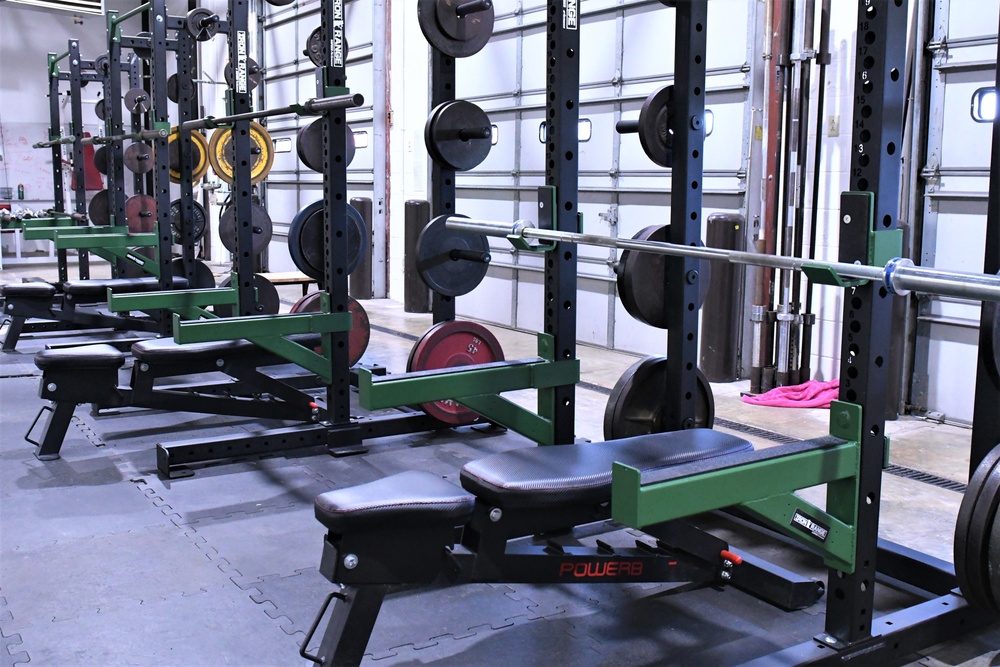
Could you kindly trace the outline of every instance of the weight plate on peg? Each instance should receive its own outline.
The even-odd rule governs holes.
[[[252,58],[247,58],[247,80],[248,92],[252,91],[259,86],[263,79],[263,71]],[[235,86],[235,78],[233,64],[229,62],[224,69],[224,78],[231,89]]]
[[[303,52],[317,68],[325,65],[322,54],[323,38],[322,27],[316,27],[310,34],[306,43],[306,47]],[[343,52],[345,56],[345,61],[349,51],[349,47],[345,35],[343,43]]]
[[[190,97],[193,90],[193,86],[189,77],[182,77],[175,73],[168,77],[166,85],[166,91],[167,97],[171,102],[178,103],[182,95]]]
[[[132,48],[136,56],[143,60],[148,62],[152,59],[153,51],[151,47],[137,46]],[[152,33],[147,31],[136,33],[136,37],[140,39],[148,39],[151,44],[152,37]]]
[[[258,255],[267,247],[271,240],[273,232],[272,221],[266,209],[258,203],[252,203],[251,207],[252,251],[254,256]],[[234,206],[230,205],[222,213],[219,223],[219,237],[225,248],[232,253],[236,253],[237,237],[237,225]]]
[[[169,214],[173,238],[173,243],[180,244],[184,243],[183,234],[185,224],[182,218],[182,200],[176,199],[171,202]],[[207,230],[207,213],[202,205],[197,202],[192,202],[193,206],[192,225],[194,242],[197,242],[203,238]]]
[[[286,6],[291,4],[296,0],[266,0],[269,4],[273,6],[280,7]]]
[[[962,594],[972,606],[996,613],[1000,611],[1000,600],[993,595],[1000,572],[991,567],[995,561],[991,560],[991,545],[996,541],[991,533],[997,522],[998,509],[1000,505],[1000,444],[985,456],[971,477],[959,509],[954,540],[954,555],[955,571]]]
[[[186,27],[190,35],[197,41],[207,41],[212,39],[218,32],[220,24],[220,17],[212,11],[204,7],[197,7],[188,12],[186,19]]]
[[[94,70],[103,76],[109,75],[110,70],[110,60],[108,54],[103,54],[94,59]]]
[[[126,108],[130,113],[137,114],[145,114],[152,108],[152,101],[148,92],[141,88],[132,88],[125,93],[124,102]]]
[[[447,214],[432,219],[418,235],[416,250],[416,267],[425,284],[439,294],[454,297],[466,294],[475,289],[486,276],[491,258],[489,244],[485,235],[449,229],[446,225]]]
[[[636,319],[648,325],[663,329],[667,328],[669,305],[666,301],[665,291],[667,278],[667,256],[653,253],[624,250],[616,267],[618,292],[623,305],[628,313]],[[653,225],[640,230],[633,238],[636,240],[662,242],[668,241],[669,225]],[[700,260],[698,272],[699,289],[698,308],[702,306],[707,295],[711,274],[711,262],[707,260]],[[699,241],[699,246],[705,245]]]
[[[305,166],[314,171],[322,173],[324,169],[323,128],[324,118],[320,118],[299,129],[296,139],[296,150],[299,157]],[[346,137],[346,159],[347,167],[352,163],[356,153],[356,146],[354,134],[348,126]]]
[[[985,361],[987,372],[991,375],[995,382],[1000,383],[1000,303],[984,301],[982,307],[982,319],[985,329],[983,340],[985,344],[982,354]]]
[[[671,123],[673,90],[672,86],[665,86],[647,97],[641,108],[640,112],[638,133],[641,146],[648,157],[660,167],[672,167],[672,140]]]
[[[108,174],[108,150],[107,146],[100,146],[94,151],[93,162],[95,167],[101,174],[106,175]]]
[[[254,274],[252,284],[255,294],[255,301],[251,309],[254,315],[269,315],[278,314],[280,307],[280,299],[276,287],[266,278],[259,274]],[[227,305],[216,305],[214,309],[215,314],[221,317],[231,317],[233,313],[233,306]],[[231,287],[231,275],[222,282],[221,287]]]
[[[193,260],[193,279],[189,280],[188,285],[189,289],[207,289],[216,287],[215,277],[208,265],[204,262],[200,260]],[[171,271],[174,278],[184,277],[184,265],[181,257],[175,257],[171,263]]]
[[[318,200],[300,210],[293,219],[289,227],[288,238],[288,249],[293,262],[303,273],[316,280],[321,281],[325,279],[324,231],[324,200]],[[369,235],[366,223],[358,210],[347,203],[347,272],[353,274],[368,251]]]
[[[451,368],[504,361],[504,353],[498,340],[486,327],[474,322],[452,320],[439,323],[428,330],[412,348],[407,364],[407,372]],[[448,424],[455,425],[469,424],[481,420],[482,416],[460,403],[450,399],[424,403],[419,406],[428,414]]]
[[[153,232],[156,228],[156,203],[154,198],[148,195],[139,194],[129,197],[125,202],[126,223],[130,233],[146,233]]]
[[[462,100],[442,103],[431,113],[425,125],[424,133],[425,143],[430,154],[441,166],[460,171],[469,170],[481,164],[489,154],[492,144],[492,127],[488,116],[478,105]]]
[[[348,361],[350,366],[355,365],[362,357],[370,342],[371,327],[368,315],[360,302],[349,296],[348,301],[348,310],[352,316],[352,328],[349,333],[348,340]],[[304,296],[295,303],[290,310],[290,313],[317,313],[321,311],[321,300],[322,292],[315,291]],[[322,354],[322,350],[319,346],[315,352]]]
[[[125,278],[136,278],[149,277],[151,273],[143,269],[141,265],[135,261],[138,258],[144,258],[148,266],[151,262],[154,266],[157,253],[156,248],[149,246],[130,248],[125,256],[133,261],[126,261],[125,268],[123,274]]]
[[[147,173],[152,170],[154,166],[153,155],[153,150],[151,146],[142,142],[135,142],[126,148],[123,158],[124,166],[132,172],[139,174]]]
[[[632,365],[619,379],[609,397],[604,416],[604,438],[610,440],[663,432],[663,415],[666,390],[667,358],[660,356],[650,356]],[[694,428],[711,428],[714,423],[715,409],[714,396],[707,378],[700,369],[696,369],[697,389]]]
[[[425,37],[430,44],[442,52],[456,58],[467,57],[479,52],[488,42],[493,33],[494,21],[494,10],[491,2],[482,0],[471,0],[467,2],[456,2],[456,0],[418,0],[417,9],[419,25]],[[459,17],[460,7],[470,8],[473,4],[478,10]]]
[[[110,225],[110,202],[108,189],[104,189],[95,193],[88,204],[88,216],[90,221],[96,226],[106,226]]]
[[[208,156],[213,169],[222,181],[232,185],[235,179],[235,166],[233,133],[231,128],[221,128],[214,131],[209,142]],[[273,165],[274,155],[272,139],[266,129],[258,123],[251,121],[249,134],[251,155],[250,170],[251,184],[255,185],[265,178]]]
[[[96,116],[101,120],[106,120],[107,115],[107,111],[106,100],[102,98],[95,103],[94,110]]]
[[[209,164],[208,156],[209,152],[208,143],[204,136],[199,132],[193,131],[189,133],[192,139],[192,182],[195,183],[203,178],[207,172]],[[181,180],[181,166],[179,132],[175,126],[168,137],[168,149],[169,175],[171,182],[179,184]]]

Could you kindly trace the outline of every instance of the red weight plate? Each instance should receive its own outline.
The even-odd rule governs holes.
[[[448,368],[490,363],[504,360],[503,350],[495,336],[483,326],[474,322],[458,321],[446,321],[438,324],[427,331],[412,349],[407,365],[407,372]],[[420,404],[421,408],[428,414],[446,423],[456,426],[473,423],[481,419],[481,415],[452,399]]]
[[[369,317],[360,302],[352,297],[348,297],[348,309],[352,316],[352,328],[349,333],[348,348],[350,366],[355,365],[361,358],[369,345],[371,330]],[[291,313],[311,313],[320,312],[322,292],[317,291],[305,295],[294,304],[290,310]],[[317,353],[322,353],[322,349],[316,348]]]
[[[156,227],[156,203],[153,197],[146,195],[135,195],[126,200],[125,205],[126,222],[130,233],[146,233],[153,232]]]

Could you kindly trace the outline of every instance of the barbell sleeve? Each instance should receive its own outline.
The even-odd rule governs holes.
[[[303,108],[312,113],[325,111],[360,107],[364,102],[364,96],[360,93],[350,94],[309,100],[301,105]]]
[[[1000,276],[917,267],[910,260],[899,258],[891,260],[884,267],[840,262],[829,262],[796,257],[776,256],[743,251],[735,251],[699,246],[689,246],[662,242],[614,238],[597,235],[535,228],[531,222],[521,220],[511,223],[450,217],[445,222],[449,229],[492,236],[553,242],[563,242],[717,261],[797,271],[812,268],[828,270],[841,279],[874,281],[883,285],[890,293],[899,294],[915,291],[977,301],[1000,301]]]

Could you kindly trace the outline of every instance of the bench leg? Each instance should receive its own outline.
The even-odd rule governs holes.
[[[342,592],[344,597],[335,603],[320,646],[319,655],[324,667],[359,665],[364,656],[367,645],[384,599],[393,586],[387,585],[346,586]]]
[[[14,351],[17,343],[23,330],[25,323],[25,318],[21,316],[11,316],[8,328],[7,333],[4,339],[2,349],[7,352]]]
[[[36,442],[26,436],[26,440],[36,445],[35,456],[40,460],[46,461],[60,458],[60,450],[76,407],[73,403],[54,401],[51,406],[43,407],[43,410],[48,410],[49,414],[45,422],[41,440]]]

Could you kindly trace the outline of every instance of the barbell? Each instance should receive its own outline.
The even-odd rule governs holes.
[[[798,271],[817,269],[831,272],[841,279],[881,282],[890,294],[904,295],[912,291],[935,294],[977,301],[1000,301],[1000,276],[917,267],[910,259],[896,258],[880,266],[813,260],[802,258],[770,255],[698,246],[688,246],[671,243],[607,237],[598,235],[536,228],[531,222],[524,220],[509,222],[480,220],[449,216],[446,221],[447,229],[496,237],[505,237],[513,242],[533,240],[548,242],[561,242],[654,253],[666,255]]]

